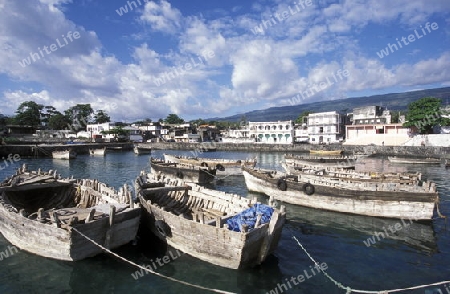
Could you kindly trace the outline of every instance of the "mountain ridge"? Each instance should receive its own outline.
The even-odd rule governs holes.
[[[256,122],[265,121],[294,120],[304,111],[321,112],[332,111],[347,112],[351,112],[353,108],[374,105],[381,105],[391,110],[406,110],[409,103],[424,97],[433,97],[443,99],[450,99],[450,87],[444,87],[440,88],[436,88],[397,93],[380,94],[376,95],[348,98],[333,100],[315,102],[290,106],[273,107],[260,110],[255,110],[222,118],[218,117],[205,119],[208,121],[239,121],[244,115],[246,120]],[[443,101],[444,104],[449,101]]]

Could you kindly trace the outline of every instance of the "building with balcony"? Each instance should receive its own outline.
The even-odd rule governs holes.
[[[378,145],[395,146],[402,145],[410,139],[409,135],[410,129],[402,126],[404,123],[391,123],[391,115],[389,110],[381,106],[368,106],[362,107],[354,108],[352,113],[348,114],[352,123],[352,124],[346,126],[346,140],[345,144],[350,145],[368,145],[373,144]]]
[[[293,144],[294,130],[293,123],[290,119],[289,121],[265,122],[249,122],[249,137],[257,142],[265,143],[278,144]]]
[[[344,138],[345,134],[345,125],[347,120],[347,116],[339,113],[335,111],[327,112],[313,113],[308,115],[307,121],[307,125],[309,137],[309,144],[330,144],[342,142]]]
[[[391,124],[391,116],[390,112],[387,108],[380,106],[366,106],[364,107],[360,107],[354,108],[352,113],[348,114],[351,124],[355,125],[372,124]]]

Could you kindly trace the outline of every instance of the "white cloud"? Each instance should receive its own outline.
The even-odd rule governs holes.
[[[116,53],[113,48],[104,48],[97,33],[69,20],[62,8],[69,0],[33,0],[22,2],[6,0],[0,4],[0,46],[3,50],[0,60],[0,73],[6,74],[13,85],[0,96],[3,112],[13,113],[22,101],[30,100],[53,106],[62,111],[78,103],[91,103],[94,109],[104,109],[116,120],[130,120],[150,117],[154,119],[166,117],[168,113],[176,113],[183,117],[200,117],[221,116],[230,111],[241,111],[251,106],[259,109],[270,106],[290,105],[289,99],[313,85],[324,81],[339,70],[347,69],[350,75],[303,102],[328,100],[358,91],[388,89],[392,87],[410,87],[440,84],[448,85],[450,78],[450,51],[445,48],[424,53],[414,46],[408,52],[417,53],[409,56],[407,51],[394,53],[399,55],[407,55],[408,59],[399,58],[391,62],[377,58],[375,52],[365,51],[361,31],[369,25],[385,26],[395,24],[407,31],[424,23],[443,11],[450,12],[450,4],[444,1],[432,0],[431,4],[420,1],[357,0],[337,1],[322,0],[267,29],[264,35],[256,35],[250,30],[273,13],[287,9],[293,1],[278,1],[274,4],[254,3],[251,13],[240,7],[228,12],[220,10],[219,18],[212,19],[201,16],[184,15],[167,1],[149,2],[141,10],[137,10],[140,28],[132,33],[143,36],[140,42],[130,43],[127,47],[131,60],[127,65],[114,55],[105,56],[104,51]],[[48,46],[69,32],[79,31],[82,37],[26,67],[19,66],[20,61],[44,46]],[[148,35],[149,26],[152,32],[171,34],[169,43],[176,45],[166,50],[160,49]],[[201,57],[205,62],[176,76],[173,70]],[[159,85],[155,84],[155,78],[172,75],[174,77]],[[212,51],[214,56],[205,61],[203,54]]]
[[[151,1],[146,4],[142,15],[140,18],[142,21],[149,24],[153,30],[168,33],[174,33],[181,28],[182,22],[182,15],[178,9],[172,7],[170,3],[164,0],[161,0],[159,4],[155,2]]]

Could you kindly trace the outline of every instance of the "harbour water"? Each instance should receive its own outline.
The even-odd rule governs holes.
[[[165,248],[158,240],[142,231],[136,245],[130,244],[114,251],[120,255],[141,265],[156,265],[151,268],[165,275],[194,284],[236,293],[343,293],[347,292],[313,268],[314,264],[293,238],[294,235],[316,261],[327,266],[326,272],[337,281],[353,289],[370,290],[384,290],[402,288],[450,280],[450,235],[447,220],[435,217],[431,222],[417,222],[413,220],[393,220],[334,213],[295,206],[286,204],[288,222],[284,229],[278,249],[261,266],[244,270],[230,270],[206,263],[170,248]],[[0,235],[0,293],[204,293],[208,292],[177,283],[149,274],[139,274],[140,270],[109,255],[105,254],[77,262],[64,262],[44,258],[16,249]],[[141,170],[150,171],[149,155],[138,156],[131,152],[108,152],[104,158],[80,154],[75,160],[67,161],[48,159],[23,159],[0,171],[0,179],[5,178],[23,163],[27,163],[30,169],[56,170],[63,176],[73,176],[77,178],[95,178],[117,188],[125,183],[131,185]],[[436,182],[440,196],[440,210],[442,214],[450,216],[450,171],[441,166],[409,165],[395,165],[382,158],[368,158],[358,165],[358,169],[385,171],[421,171],[424,177]],[[260,168],[281,169],[282,153],[222,152],[208,152],[200,155],[204,157],[245,159],[256,157]],[[267,202],[266,196],[248,193],[242,176],[228,176],[217,181],[210,187],[250,197],[256,196],[262,201]],[[443,284],[399,293],[450,293],[450,284]],[[182,155],[191,155],[190,151],[154,150],[151,156],[162,157],[163,152]],[[167,255],[171,261],[161,266],[155,261]],[[401,228],[394,233],[389,233],[388,226]],[[301,275],[303,279],[294,279]]]

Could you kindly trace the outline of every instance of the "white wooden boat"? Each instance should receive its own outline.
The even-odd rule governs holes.
[[[224,159],[206,158],[190,157],[180,156],[168,154],[164,154],[164,160],[167,162],[180,163],[193,165],[207,167],[212,167],[216,169],[216,175],[225,175],[242,174],[241,166],[255,167],[257,162],[256,158],[252,159],[240,160]]]
[[[106,152],[106,147],[98,149],[89,149],[89,151],[90,155],[93,155],[104,156]]]
[[[64,159],[68,160],[70,159],[74,159],[77,157],[77,153],[74,151],[70,149],[71,150],[53,151],[52,154],[52,158],[57,159]]]
[[[156,173],[162,173],[170,177],[176,178],[195,183],[208,183],[213,182],[216,178],[216,168],[205,165],[204,166],[194,165],[179,163],[168,162],[163,160],[159,160],[154,158],[150,158],[151,170]]]
[[[343,154],[343,150],[312,150],[311,148],[310,153],[311,155],[324,156],[341,156],[339,155]]]
[[[263,193],[278,200],[298,205],[320,209],[347,213],[390,218],[405,218],[421,220],[431,220],[435,207],[439,200],[435,183],[429,181],[413,183],[391,182],[386,183],[345,180],[339,178],[332,180],[318,176],[288,175],[282,172],[251,169],[243,167],[243,173],[247,187],[251,191]]]
[[[149,227],[157,236],[171,246],[192,256],[219,266],[235,269],[239,269],[260,264],[276,249],[286,217],[284,205],[279,210],[270,206],[257,203],[256,199],[249,199],[236,195],[214,190],[207,189],[198,185],[152,173],[148,175],[144,171],[136,180],[136,193],[142,206],[146,211],[143,215],[143,223]],[[246,222],[243,221],[243,212],[246,216]]]
[[[389,156],[388,159],[390,162],[395,163],[415,164],[439,164],[441,163],[441,159],[435,158],[415,158],[403,157]]]
[[[45,172],[37,171],[27,171],[25,166],[15,174],[0,184],[0,231],[9,242],[21,249],[41,256],[61,260],[72,261],[79,260],[102,253],[102,249],[96,246],[73,229],[77,230],[107,248],[111,249],[116,248],[129,242],[135,238],[139,226],[141,209],[133,203],[130,191],[125,188],[117,191],[95,180],[86,179],[82,180],[63,179],[54,171]]]
[[[282,166],[288,174],[293,175],[300,176],[304,178],[316,178],[324,181],[328,180],[331,182],[338,180],[357,183],[364,182],[389,183],[400,183],[404,184],[407,183],[416,185],[422,180],[422,176],[420,172],[412,173],[398,173],[362,172],[358,172],[350,169],[342,168],[334,168],[330,167],[324,168],[313,166],[298,165],[291,163],[282,163]]]
[[[138,155],[147,154],[151,154],[151,150],[152,150],[151,146],[147,145],[139,144],[138,145],[134,145],[133,149],[134,153]]]
[[[328,167],[354,169],[356,162],[359,158],[352,156],[343,156],[337,157],[333,156],[331,157],[309,156],[301,156],[289,154],[285,154],[284,158],[287,165],[305,166]]]

